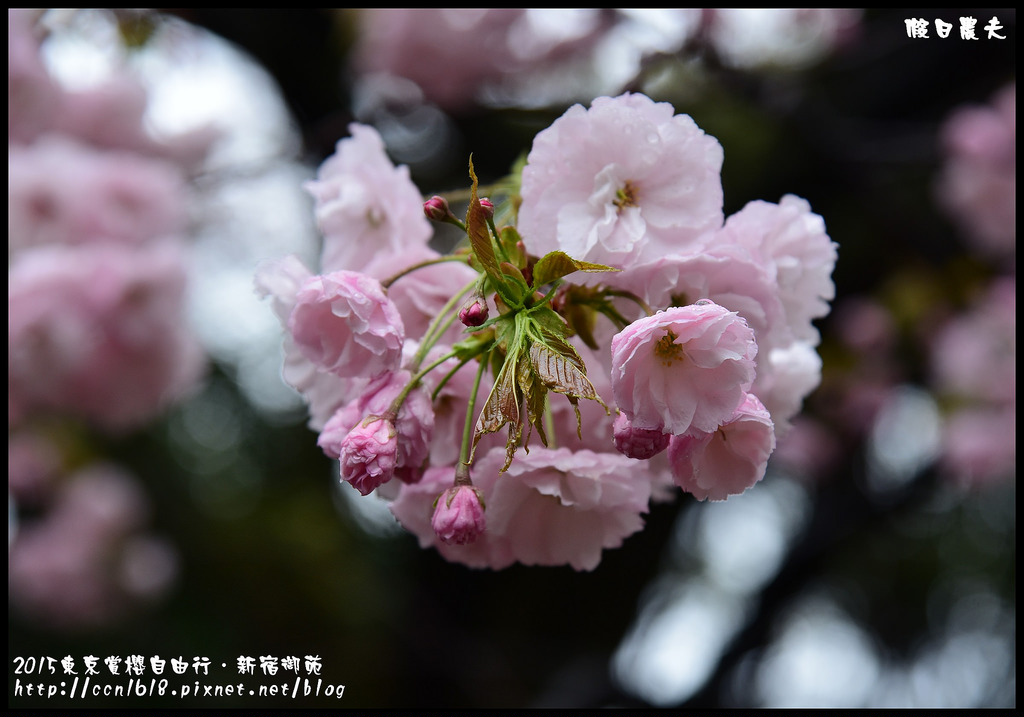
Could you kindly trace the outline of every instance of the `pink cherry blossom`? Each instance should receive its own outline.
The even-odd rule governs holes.
[[[473,465],[473,482],[482,492],[488,504],[488,533],[502,536],[517,561],[526,565],[558,565],[567,563],[578,570],[592,570],[599,564],[602,549],[619,547],[625,538],[642,528],[650,496],[650,482],[636,475],[636,461],[614,453],[596,453],[584,450],[534,448],[527,454],[520,454],[505,473],[498,473],[504,461],[504,448],[496,448],[481,457]]]
[[[722,191],[720,175],[724,152],[716,139],[705,134],[688,115],[675,115],[671,104],[657,103],[640,94],[625,94],[615,98],[601,97],[594,100],[589,110],[577,104],[536,136],[523,174],[518,228],[528,249],[538,255],[560,249],[577,259],[627,268],[671,252],[683,251],[695,244],[702,233],[722,226]]]
[[[493,504],[488,496],[481,494],[488,508],[487,529],[473,541],[465,544],[456,544],[443,542],[434,529],[432,521],[438,496],[453,486],[455,478],[455,466],[438,466],[427,469],[419,482],[412,484],[402,484],[396,497],[387,506],[401,525],[416,537],[421,548],[435,548],[447,560],[475,568],[504,569],[517,561],[511,551],[509,541],[495,534],[490,518],[493,511]]]
[[[473,567],[504,568],[516,561],[528,565],[569,565],[578,570],[592,570],[599,564],[603,549],[620,547],[625,538],[641,529],[651,492],[650,480],[636,474],[637,462],[616,453],[597,453],[587,450],[534,448],[516,458],[505,473],[499,472],[505,461],[505,449],[501,445],[476,458],[471,469],[472,479],[487,505],[487,530],[469,545],[451,545],[439,540],[430,522],[432,501],[454,478],[454,468],[429,469],[420,484],[404,485],[390,508],[401,524],[417,536],[422,547],[435,547],[446,559]]]
[[[309,426],[314,430],[321,431],[334,412],[360,390],[366,382],[366,378],[343,378],[321,369],[309,359],[296,343],[291,334],[286,331],[284,338],[284,363],[282,369],[282,377],[286,383],[300,393],[309,406],[310,415]],[[299,290],[313,275],[296,255],[290,255],[282,258],[263,262],[258,266],[254,281],[256,293],[263,298],[270,297],[271,307],[284,328],[288,329],[288,319],[295,306]]]
[[[772,348],[758,357],[757,376],[751,388],[752,392],[756,393],[770,412],[775,425],[776,434],[782,436],[788,431],[791,419],[798,414],[806,397],[817,388],[821,381],[822,360],[812,344],[806,342],[796,341],[784,348]]]
[[[715,243],[729,242],[745,247],[759,265],[765,267],[776,286],[776,292],[785,310],[785,320],[796,339],[818,343],[819,336],[811,321],[829,313],[829,302],[836,296],[832,275],[837,258],[837,246],[826,233],[823,218],[811,212],[808,201],[793,195],[785,195],[778,204],[758,200],[749,203],[740,211],[729,217],[714,239]],[[787,341],[775,341],[772,345],[784,345]]]
[[[624,414],[619,414],[615,420],[613,430],[613,438],[616,449],[625,456],[636,459],[647,459],[656,455],[668,447],[671,436],[658,430],[654,430],[634,428]]]
[[[745,248],[717,232],[707,236],[700,249],[686,254],[673,254],[608,276],[605,283],[636,294],[646,300],[655,309],[689,304],[701,299],[708,299],[740,315],[753,330],[761,351],[769,345],[790,343],[793,334],[788,326],[777,283],[765,264],[757,259]]]
[[[431,522],[434,531],[440,540],[448,544],[463,545],[474,541],[487,529],[483,503],[479,489],[466,485],[456,485],[446,491],[438,498]]]
[[[262,298],[270,297],[272,309],[283,326],[287,326],[288,318],[294,308],[299,290],[307,280],[314,276],[297,255],[289,255],[281,258],[264,260],[257,268],[254,278],[254,286],[257,294]]]
[[[294,307],[289,317],[288,327],[297,345],[307,358],[321,368],[341,377],[371,377],[397,368],[401,359],[404,329],[398,310],[388,298],[377,280],[358,272],[339,271],[307,279],[296,294]]]
[[[336,152],[321,165],[316,180],[306,183],[306,189],[314,196],[316,217],[324,239],[320,269],[324,272],[339,270],[363,271],[375,254],[382,251],[396,257],[409,249],[425,247],[433,232],[429,221],[424,215],[422,195],[410,179],[408,167],[395,167],[385,152],[383,141],[377,131],[368,126],[354,123],[349,126],[352,136],[338,142]]]
[[[730,419],[712,432],[691,431],[673,437],[668,452],[675,483],[698,499],[724,500],[730,495],[740,494],[763,478],[768,459],[775,447],[775,438],[771,416],[754,394],[747,394]]]
[[[612,382],[616,404],[635,427],[681,435],[690,428],[709,433],[730,417],[754,379],[757,348],[753,332],[740,316],[710,301],[702,300],[693,305],[671,308],[632,323],[612,339]]]

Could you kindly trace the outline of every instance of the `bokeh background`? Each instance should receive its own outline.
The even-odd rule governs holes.
[[[1015,14],[1013,10],[645,11],[620,9],[445,11],[415,17],[398,10],[9,11],[10,412],[9,707],[1015,707]],[[259,261],[295,253],[314,266],[319,249],[310,196],[301,189],[354,120],[375,126],[425,195],[465,187],[469,152],[484,183],[499,178],[568,105],[637,90],[689,114],[724,146],[725,212],[792,192],[808,199],[839,246],[834,311],[821,322],[823,380],[758,486],[724,503],[698,503],[686,496],[652,507],[645,526],[591,572],[518,566],[499,572],[466,569],[420,549],[380,505],[338,485],[336,470],[317,447],[301,400],[280,379],[282,331],[269,305],[254,294],[252,278]],[[133,252],[173,233],[186,284],[156,311],[133,315],[142,299],[128,287],[114,320],[160,327],[159,355],[188,350],[191,370],[157,406],[111,419],[118,381],[94,404],[63,405],[64,395],[26,398],[25,385],[43,385],[81,347],[72,334],[47,334],[49,364],[31,359],[40,334],[24,330],[14,280],[25,257],[42,246],[86,245],[118,221]],[[14,694],[16,656],[76,657],[138,654],[226,662],[201,684],[233,683],[238,656],[321,656],[323,684],[345,684],[344,698],[59,699]],[[174,169],[174,200],[121,163],[80,170],[71,142],[98,163],[137,157]],[[961,16],[977,17],[976,41],[959,39]],[[928,38],[908,36],[910,18],[928,20]],[[990,38],[984,28],[994,16],[1005,39]],[[950,37],[939,38],[934,20],[952,23]],[[73,300],[43,286],[50,303]]]

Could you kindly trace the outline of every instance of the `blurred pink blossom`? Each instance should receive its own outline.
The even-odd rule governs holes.
[[[30,142],[46,130],[53,118],[61,96],[60,88],[50,75],[43,62],[39,52],[43,32],[37,24],[38,17],[45,11],[39,9],[9,8],[9,81],[8,85],[9,113],[9,143]]]
[[[937,186],[938,203],[962,228],[980,251],[998,258],[1012,256],[1015,252],[1015,212],[1016,202],[1015,179],[1015,84],[1010,84],[998,93],[987,106],[966,106],[955,111],[947,120],[942,130],[942,143],[946,158]]]
[[[943,428],[942,452],[940,463],[945,474],[958,484],[968,487],[980,487],[998,480],[1013,479],[1015,472],[1015,406],[967,408],[956,411],[946,418]]]
[[[457,112],[472,106],[486,87],[585,49],[605,28],[594,16],[571,27],[565,22],[559,23],[563,36],[542,32],[535,18],[538,9],[514,8],[364,8],[359,11],[358,39],[353,51],[353,69],[368,82],[374,82],[377,75],[402,77],[415,83],[429,101],[449,111]]]
[[[134,244],[177,235],[186,228],[188,220],[188,197],[184,175],[178,167],[167,162],[123,151],[102,151],[61,135],[47,135],[28,146],[12,145],[9,149],[9,218],[10,248],[16,250],[42,244],[83,244],[108,241]]]
[[[15,256],[9,274],[9,382],[11,402],[21,417],[39,412],[70,414],[111,430],[129,429],[149,420],[196,383],[205,364],[201,348],[183,321],[186,266],[179,245],[160,243],[136,249],[116,245],[56,246],[22,251]]]
[[[938,391],[964,399],[985,401],[1003,405],[1015,403],[1016,354],[1015,349],[1015,277],[1005,277],[995,281],[968,311],[954,317],[938,331],[931,348],[933,383]]]
[[[95,464],[65,478],[51,506],[40,518],[25,522],[9,551],[9,590],[11,601],[23,614],[59,628],[87,628],[103,626],[122,618],[126,611],[139,606],[140,602],[159,597],[169,586],[177,571],[177,555],[164,541],[143,532],[147,519],[148,507],[144,495],[132,476],[112,465]]]

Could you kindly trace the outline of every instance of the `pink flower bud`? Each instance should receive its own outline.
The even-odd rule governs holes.
[[[459,313],[459,319],[466,327],[476,327],[480,326],[487,320],[489,311],[485,302],[478,297],[472,303],[468,304],[461,309]]]
[[[479,201],[481,207],[484,211],[487,219],[493,218],[494,212],[494,206],[492,202],[487,198],[481,198]]]
[[[424,212],[427,218],[434,221],[446,221],[452,214],[447,200],[440,196],[436,195],[428,199],[424,204]]]
[[[363,495],[367,495],[382,484],[387,482],[394,476],[398,451],[397,432],[392,421],[385,418],[375,418],[371,420],[363,420],[352,429],[341,443],[339,453],[342,480],[349,482]]]
[[[628,457],[636,459],[647,459],[653,457],[667,448],[672,436],[659,430],[643,429],[633,427],[625,414],[620,413],[615,420],[613,427],[614,443],[617,450]]]
[[[432,520],[433,530],[442,541],[449,544],[464,545],[474,541],[485,531],[485,522],[483,498],[478,489],[468,485],[457,485],[448,489],[438,498]]]

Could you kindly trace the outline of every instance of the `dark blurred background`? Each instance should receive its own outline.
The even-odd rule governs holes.
[[[806,56],[731,56],[706,10],[680,38],[659,39],[620,62],[621,77],[604,77],[590,53],[614,51],[586,37],[577,49],[588,63],[531,68],[539,79],[506,83],[500,92],[443,100],[369,83],[355,64],[363,28],[359,11],[167,9],[113,18],[124,45],[142,48],[169,22],[206,31],[251,72],[265,71],[258,87],[286,110],[280,135],[256,127],[253,153],[195,173],[193,183],[207,199],[192,219],[204,275],[190,313],[211,359],[207,377],[193,393],[138,430],[115,436],[83,430],[88,449],[131,470],[149,504],[147,529],[174,549],[174,578],[160,596],[98,622],[78,624],[12,601],[9,611],[9,707],[834,707],[1015,707],[1015,453],[988,472],[944,459],[952,416],[968,402],[935,377],[936,338],[959,316],[973,317],[990,286],[1014,279],[1015,226],[1007,249],[981,249],[937,188],[950,159],[941,134],[948,117],[963,104],[983,106],[1016,78],[1014,10],[864,10],[842,17]],[[292,252],[316,256],[311,206],[300,187],[356,120],[375,125],[425,194],[466,186],[465,159],[471,151],[482,181],[496,180],[571,103],[626,89],[644,92],[690,115],[725,148],[723,179],[727,216],[755,198],[776,202],[787,192],[807,198],[839,247],[833,312],[821,322],[823,377],[788,445],[781,445],[762,484],[722,504],[697,503],[685,495],[652,507],[646,526],[589,573],[518,565],[496,573],[454,565],[338,491],[336,470],[318,448],[302,406],[279,381],[280,333],[269,307],[252,296],[251,277],[258,260]],[[324,684],[345,684],[344,699],[300,698],[46,700],[14,695],[14,657],[132,655],[212,659],[229,667],[200,683],[232,683],[238,655],[320,655]],[[602,32],[650,21],[606,10],[586,20]],[[51,37],[84,32],[81,20],[65,15],[51,21]],[[959,40],[958,17],[978,17],[977,42]],[[928,38],[908,38],[907,18],[927,18]],[[12,502],[12,518],[21,530],[39,516]],[[1014,385],[996,403],[1015,421]],[[994,16],[1006,40],[987,39],[983,26]],[[936,37],[935,17],[954,24],[949,38]],[[1004,347],[1014,361],[1013,305]],[[224,326],[255,327],[228,343]],[[251,131],[244,122],[221,133]],[[243,195],[260,203],[250,213]],[[285,180],[256,184],[270,174]]]

